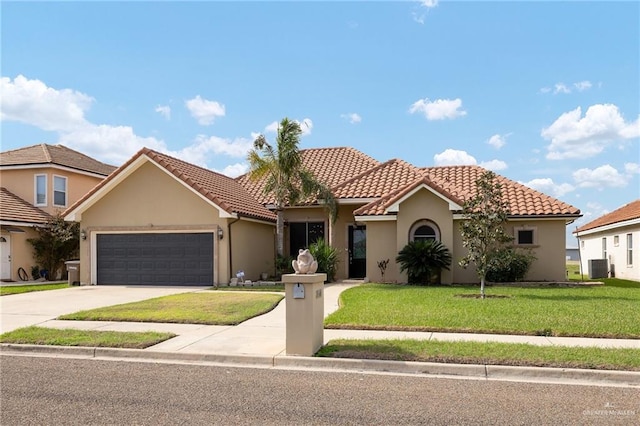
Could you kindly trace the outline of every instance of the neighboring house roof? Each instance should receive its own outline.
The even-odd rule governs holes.
[[[5,167],[9,166],[13,167],[41,165],[55,165],[62,166],[82,171],[94,173],[105,176],[114,171],[116,167],[98,161],[86,155],[61,145],[39,144],[0,153],[0,167]]]
[[[96,198],[102,190],[125,176],[126,171],[145,159],[149,160],[168,171],[173,176],[214,204],[229,215],[236,215],[274,222],[277,216],[257,201],[235,180],[229,177],[152,150],[147,148],[143,148],[129,160],[64,212],[66,217],[91,200]]]
[[[301,150],[302,159],[305,167],[314,174],[315,177],[330,188],[334,187],[380,164],[378,161],[359,151],[353,148],[345,147],[336,147],[332,148],[321,148]],[[246,189],[246,190],[262,204],[269,204],[274,202],[272,197],[264,194],[263,190],[265,183],[264,179],[256,181],[251,180],[249,172],[235,179]]]
[[[2,207],[0,210],[0,221],[13,224],[42,224],[47,223],[51,216],[42,210],[34,206],[11,192],[2,186],[0,189],[0,204]]]
[[[580,227],[573,232],[574,234],[603,227],[619,225],[626,225],[626,222],[640,219],[640,198],[627,204],[584,225]]]

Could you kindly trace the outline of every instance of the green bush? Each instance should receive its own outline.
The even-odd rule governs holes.
[[[325,242],[324,239],[320,239],[310,245],[309,250],[311,254],[318,263],[318,272],[325,273],[327,274],[327,282],[334,282],[339,262],[338,250],[336,248],[332,247]]]
[[[289,256],[282,256],[278,255],[276,258],[275,268],[276,266],[276,278],[280,280],[283,274],[293,273],[294,271],[292,265],[293,257]]]
[[[410,242],[401,250],[396,258],[396,262],[400,264],[401,272],[407,271],[408,279],[409,284],[416,284],[427,285],[439,282],[439,274],[442,269],[449,269],[452,260],[451,255],[446,246],[439,241],[433,240],[419,240]]]
[[[489,266],[486,277],[488,281],[495,282],[512,282],[522,280],[528,272],[533,262],[536,258],[529,250],[518,250],[511,247],[507,247],[495,252],[490,258]]]

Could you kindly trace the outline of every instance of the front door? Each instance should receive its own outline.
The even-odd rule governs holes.
[[[0,236],[0,279],[5,280],[11,279],[11,253],[10,234],[4,234]]]
[[[359,226],[349,225],[348,230],[348,239],[349,263],[348,278],[364,278],[366,275],[366,226]]]

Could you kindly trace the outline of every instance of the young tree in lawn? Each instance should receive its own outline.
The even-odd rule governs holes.
[[[77,258],[79,253],[79,224],[76,222],[66,222],[60,214],[56,214],[43,226],[34,228],[39,237],[27,239],[33,247],[34,255],[35,260],[39,263],[40,269],[48,271],[47,279],[56,279],[61,276],[58,272],[62,272],[64,261]]]
[[[312,199],[321,200],[329,211],[332,221],[336,219],[337,209],[335,199],[328,187],[316,179],[314,175],[304,167],[301,154],[298,145],[302,131],[298,122],[285,118],[280,122],[277,132],[275,147],[268,143],[264,135],[259,135],[254,142],[254,148],[248,153],[248,159],[250,166],[250,178],[256,180],[265,179],[264,193],[273,196],[277,219],[277,252],[278,256],[284,256],[284,223],[283,212],[286,205],[292,206]]]
[[[460,226],[460,230],[464,247],[468,248],[468,254],[458,263],[465,268],[471,263],[475,264],[476,269],[481,285],[481,297],[485,299],[485,285],[486,277],[491,265],[492,256],[508,243],[512,241],[513,237],[507,234],[503,226],[507,219],[508,207],[502,196],[502,186],[496,179],[495,173],[487,170],[476,182],[476,190],[475,195],[464,203],[463,210],[463,219]]]

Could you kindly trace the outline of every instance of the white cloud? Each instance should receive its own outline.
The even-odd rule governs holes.
[[[587,158],[598,154],[604,150],[607,144],[615,140],[637,138],[640,134],[640,118],[632,123],[625,122],[616,105],[610,104],[597,104],[589,107],[583,118],[580,107],[568,112],[564,113],[553,123],[549,127],[542,130],[540,135],[547,140],[551,140],[551,144],[547,147],[548,151],[547,158],[554,160],[573,158]]]
[[[170,120],[171,116],[171,109],[169,105],[163,106],[159,105],[155,108],[155,112],[157,112],[162,115],[165,119]]]
[[[349,113],[347,114],[341,114],[341,118],[342,118],[349,121],[352,124],[360,123],[361,121],[362,120],[360,115],[356,113]]]
[[[412,12],[413,21],[423,24],[427,13],[429,9],[431,9],[437,6],[439,2],[438,0],[420,0],[420,8],[423,10],[419,12]],[[425,8],[427,11],[424,11]]]
[[[213,136],[198,135],[195,139],[193,144],[179,151],[179,156],[186,161],[196,162],[210,153],[218,155],[225,155],[230,157],[241,158],[246,156],[253,146],[253,140],[244,138],[237,138],[232,140]]]
[[[447,149],[441,153],[434,155],[434,164],[437,166],[462,165],[476,165],[477,163],[476,159],[465,151],[451,149]]]
[[[557,198],[564,196],[566,194],[575,190],[575,187],[572,185],[567,183],[557,184],[550,178],[538,178],[522,184],[536,190],[537,190],[546,194],[549,194]]]
[[[500,160],[495,159],[485,162],[481,162],[479,165],[484,168],[490,170],[494,171],[498,171],[503,170],[508,168],[508,166],[505,162]]]
[[[233,178],[237,177],[244,174],[249,171],[249,166],[244,163],[237,163],[226,166],[223,170],[214,170],[217,172]]]
[[[568,94],[572,91],[563,83],[556,83],[554,86],[554,94],[562,93],[564,94]]]
[[[460,98],[454,99],[438,99],[432,102],[427,98],[416,101],[410,108],[408,112],[413,113],[420,112],[424,114],[428,121],[435,120],[454,119],[458,117],[465,116],[467,112],[460,109],[462,105],[462,102]]]
[[[592,83],[590,81],[586,80],[579,82],[573,84],[573,85],[577,90],[581,92],[589,89],[592,87]]]
[[[627,185],[629,179],[630,178],[619,173],[617,169],[608,164],[593,169],[583,168],[573,172],[573,177],[579,187],[586,188],[596,188],[601,190],[607,187],[623,187]]]
[[[636,163],[625,163],[624,165],[625,171],[628,175],[639,174],[640,174],[640,164]]]
[[[487,143],[497,149],[501,149],[505,144],[506,146],[506,138],[512,134],[510,133],[505,135],[496,134],[490,137]]]
[[[551,92],[552,89],[548,87],[544,87],[540,89],[540,93],[546,93],[544,94]]]
[[[46,131],[69,131],[86,124],[84,114],[95,100],[84,93],[69,89],[56,90],[47,86],[41,81],[36,79],[31,80],[19,74],[13,81],[7,77],[0,78],[0,91],[2,95],[0,103],[0,120],[5,121],[16,121],[35,126]]]
[[[305,136],[310,134],[313,127],[313,123],[311,119],[306,118],[301,121],[295,120],[300,126],[301,132],[301,136]],[[277,133],[280,122],[274,121],[265,127],[264,130],[265,133]]]
[[[211,125],[217,117],[225,116],[225,106],[217,102],[204,99],[197,95],[195,98],[185,101],[185,105],[195,119],[202,125]]]

